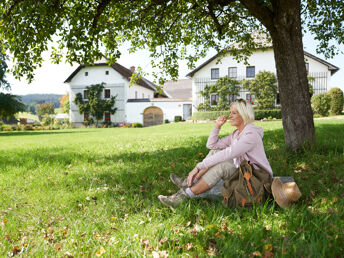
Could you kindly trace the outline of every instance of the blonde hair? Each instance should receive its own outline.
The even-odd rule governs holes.
[[[243,120],[245,125],[254,122],[255,118],[254,117],[254,110],[252,104],[249,102],[244,100],[244,99],[240,99],[233,102],[230,104],[230,108],[234,108],[238,111],[241,116]]]

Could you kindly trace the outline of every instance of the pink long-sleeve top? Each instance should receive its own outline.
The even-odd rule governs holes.
[[[258,127],[250,123],[245,126],[243,130],[239,135],[238,129],[234,130],[233,133],[226,137],[220,139],[218,137],[220,129],[214,128],[210,134],[206,145],[208,149],[215,150],[222,149],[222,150],[209,157],[206,158],[201,162],[196,165],[200,169],[204,169],[209,168],[221,162],[228,160],[236,160],[235,164],[240,164],[244,160],[250,161],[251,163],[256,164],[264,169],[268,172],[273,176],[273,172],[269,163],[266,156],[262,139],[263,137],[263,131],[261,127]],[[256,165],[255,168],[259,168]]]

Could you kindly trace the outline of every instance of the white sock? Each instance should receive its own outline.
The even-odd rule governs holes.
[[[192,190],[188,187],[185,191],[187,195],[191,198],[195,198],[197,196],[191,191]]]

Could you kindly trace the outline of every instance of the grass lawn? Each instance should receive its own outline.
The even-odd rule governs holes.
[[[290,257],[329,257],[342,256],[344,249],[344,193],[343,189],[344,167],[344,119],[316,120],[317,146],[312,152],[296,155],[287,155],[284,151],[284,141],[281,121],[255,123],[265,129],[264,145],[275,176],[294,176],[303,195],[298,203],[288,210],[281,209],[273,202],[254,208],[233,210],[222,207],[221,202],[198,199],[194,199],[175,209],[166,208],[156,199],[159,194],[173,194],[177,189],[169,180],[169,173],[185,175],[208,153],[205,144],[213,124],[177,123],[145,128],[78,129],[47,131],[0,132],[0,256],[20,255],[25,256],[69,256],[80,257],[101,255],[105,257],[146,256],[164,257],[193,256],[203,257],[213,255],[229,257],[245,256]],[[221,131],[224,136],[234,129],[226,124]]]

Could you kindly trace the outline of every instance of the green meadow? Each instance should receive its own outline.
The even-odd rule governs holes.
[[[281,209],[275,202],[270,201],[261,206],[236,210],[224,208],[220,202],[203,199],[193,199],[174,209],[163,206],[157,199],[158,194],[170,195],[178,190],[169,180],[169,174],[185,175],[208,153],[205,144],[213,123],[177,123],[145,128],[76,129],[45,131],[0,132],[0,256],[20,255],[24,257],[56,256],[61,257],[123,257],[127,256],[138,257],[144,256],[151,257],[204,257],[208,256],[231,257],[342,257],[344,250],[344,193],[343,189],[344,169],[344,119],[315,120],[317,139],[317,146],[310,151],[293,155],[285,153],[283,131],[281,121],[254,123],[264,129],[264,145],[275,176],[293,176],[303,194],[300,200],[290,209]],[[224,137],[234,129],[226,124],[220,134]]]

